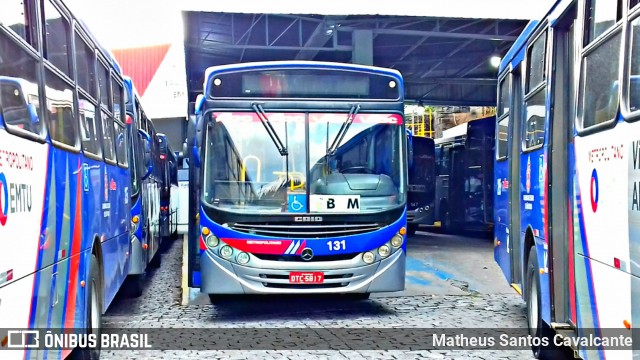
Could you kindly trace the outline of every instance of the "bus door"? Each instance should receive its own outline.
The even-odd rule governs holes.
[[[569,214],[568,202],[570,198],[569,190],[570,164],[568,160],[570,156],[568,147],[573,131],[574,107],[575,100],[574,81],[574,63],[575,55],[574,25],[576,14],[576,8],[572,8],[554,25],[551,38],[551,48],[555,71],[552,75],[551,93],[553,97],[554,107],[550,112],[549,159],[547,163],[549,227],[549,254],[550,291],[552,307],[551,321],[557,323],[570,323],[575,324],[575,307],[570,304],[575,304],[575,292],[572,288],[574,283],[573,274],[573,244],[568,232]]]
[[[451,168],[449,182],[449,220],[451,224],[456,223],[465,222],[469,211],[466,205],[467,204],[465,183],[467,182],[466,175],[465,147],[459,144],[455,144],[450,150],[450,166]],[[463,210],[461,210],[459,204],[463,204]]]
[[[510,166],[507,186],[502,186],[508,190],[509,198],[509,217],[510,223],[507,229],[507,247],[511,256],[511,280],[513,284],[523,285],[522,270],[523,266],[521,231],[521,218],[520,214],[521,204],[520,171],[520,165],[521,143],[522,135],[521,126],[523,114],[523,97],[521,63],[512,69],[511,113],[513,118],[510,122],[512,129],[510,132],[509,165]]]

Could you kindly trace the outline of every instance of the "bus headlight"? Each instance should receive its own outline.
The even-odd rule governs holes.
[[[239,264],[244,264],[248,263],[250,258],[248,253],[242,252],[237,255],[236,259]]]
[[[383,245],[378,248],[378,253],[382,258],[389,256],[390,252],[390,250],[389,246],[385,245]]]
[[[228,259],[232,256],[233,252],[233,250],[230,246],[226,245],[224,245],[224,246],[220,248],[220,254],[223,258]]]
[[[375,255],[371,252],[365,252],[362,257],[364,262],[368,264],[369,264],[373,263],[375,259]]]
[[[396,235],[392,237],[391,241],[391,245],[394,247],[398,248],[398,247],[402,246],[403,242],[403,237],[400,235],[396,234]]]
[[[219,245],[219,240],[215,235],[211,234],[205,238],[205,243],[209,248],[213,248]]]

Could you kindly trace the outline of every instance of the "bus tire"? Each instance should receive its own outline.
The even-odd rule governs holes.
[[[527,267],[525,292],[526,296],[527,322],[529,333],[532,337],[542,339],[547,338],[548,345],[533,342],[531,346],[535,359],[554,359],[553,332],[549,326],[543,321],[540,309],[541,307],[540,273],[538,263],[537,253],[535,245],[530,248]]]
[[[100,303],[102,287],[98,261],[96,257],[93,253],[91,256],[88,284],[87,289],[87,302],[85,308],[86,319],[85,324],[85,334],[95,334],[98,339],[100,338],[102,315]],[[71,359],[79,360],[98,360],[100,356],[100,341],[97,341],[97,348],[76,348],[72,353]]]
[[[126,288],[128,296],[132,298],[136,298],[141,296],[143,292],[144,274],[136,274],[132,275],[129,275],[127,281]]]
[[[407,224],[407,234],[408,236],[412,236],[416,233],[418,226],[417,224]]]

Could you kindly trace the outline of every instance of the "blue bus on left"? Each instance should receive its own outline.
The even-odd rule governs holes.
[[[120,68],[112,57],[97,44],[84,25],[75,18],[64,4],[56,0],[3,1],[0,13],[0,327],[0,347],[10,347],[16,339],[8,336],[8,329],[69,329],[89,333],[100,332],[101,316],[111,303],[129,271],[130,238],[130,179],[125,132],[123,82]],[[2,359],[44,358],[55,359],[67,357],[72,350],[43,350],[15,349],[2,351]],[[99,358],[99,348],[81,352],[82,358]]]

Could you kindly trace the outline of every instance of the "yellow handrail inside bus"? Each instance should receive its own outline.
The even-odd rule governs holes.
[[[242,182],[246,181],[246,165],[249,159],[250,160],[255,160],[257,169],[257,176],[256,181],[259,182],[261,181],[261,161],[257,156],[251,155],[249,155],[244,158],[243,157],[242,166],[240,180]]]
[[[305,185],[305,175],[300,172],[291,171],[289,172],[290,180],[290,190],[294,191],[295,190],[304,189]],[[284,177],[286,176],[286,172],[280,171],[274,171],[273,174],[276,175],[280,177]],[[300,183],[297,185],[295,185],[295,180],[298,180]]]

